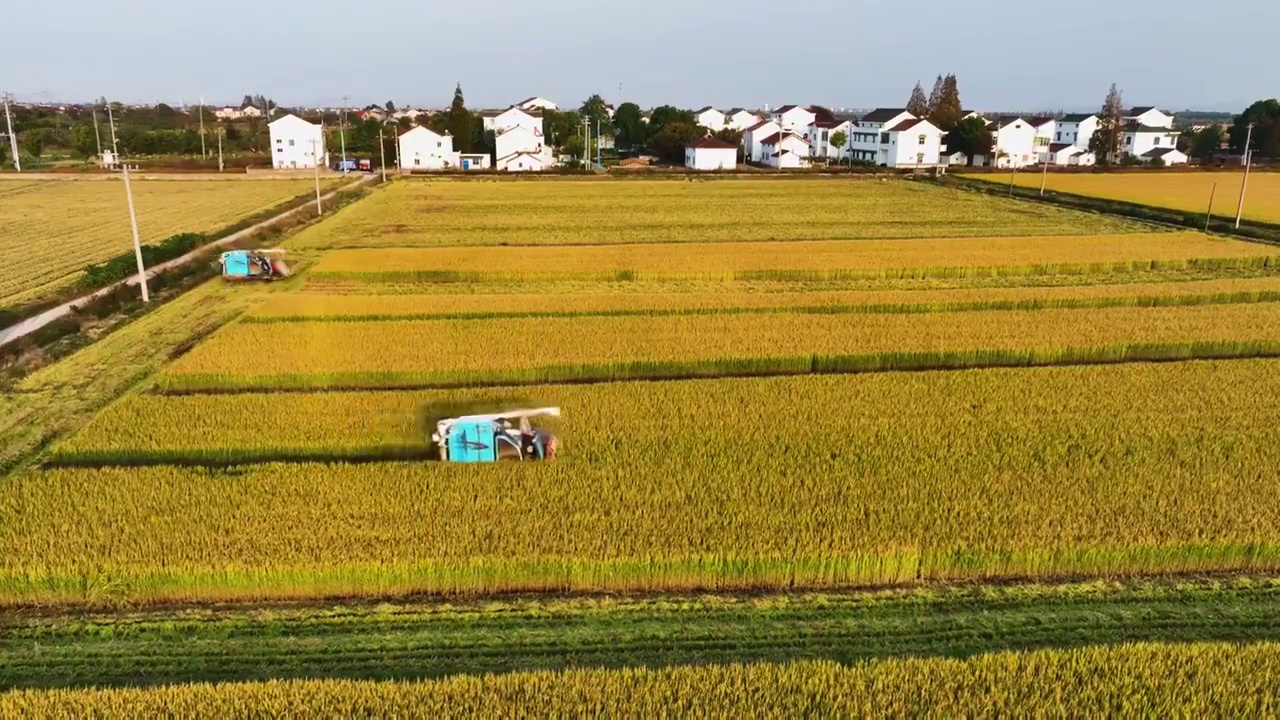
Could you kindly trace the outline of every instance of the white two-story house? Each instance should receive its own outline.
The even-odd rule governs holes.
[[[744,157],[752,163],[764,163],[762,140],[777,134],[781,129],[777,123],[771,120],[764,120],[746,129],[743,134]]]
[[[736,130],[744,131],[748,128],[760,122],[762,118],[756,114],[741,108],[735,108],[726,113],[726,123],[727,127]]]
[[[848,152],[852,160],[872,163],[880,166],[899,168],[933,167],[943,163],[942,131],[927,120],[919,118],[903,109],[895,108],[881,108],[870,112],[849,128]]]
[[[776,110],[771,116],[772,120],[777,123],[785,130],[796,133],[805,133],[816,118],[816,114],[807,108],[794,105],[784,105]]]
[[[1180,132],[1172,130],[1174,117],[1150,106],[1130,108],[1124,119],[1125,123],[1121,148],[1122,153],[1149,162],[1159,159],[1166,164],[1185,164],[1187,160],[1186,155],[1175,149]]]
[[[760,140],[762,151],[763,161],[766,165],[779,169],[795,169],[808,167],[810,163],[810,150],[808,142],[799,134],[785,130]]]
[[[400,168],[407,171],[443,170],[457,168],[459,164],[459,159],[453,148],[453,137],[448,134],[438,134],[425,126],[417,126],[401,134],[398,139]]]
[[[708,106],[699,110],[695,113],[695,118],[699,126],[706,128],[714,133],[724,129],[726,122],[726,117],[724,113],[713,107]]]
[[[848,121],[816,121],[808,127],[807,139],[810,144],[812,157],[828,159],[839,159],[847,156],[850,145],[849,137],[851,136],[853,124]],[[844,143],[837,147],[831,139],[839,132],[844,132],[846,136]]]
[[[1034,164],[1037,160],[1035,149],[1036,130],[1030,123],[1018,116],[1001,116],[991,127],[993,139],[993,148],[997,158],[996,167],[1007,168],[1022,168]]]
[[[526,111],[518,107],[512,107],[494,117],[493,127],[495,134],[495,155],[494,168],[500,171],[540,171],[552,165],[551,153],[545,141],[541,111]]]
[[[318,164],[324,166],[328,164],[328,160],[321,125],[310,123],[292,114],[287,114],[268,124],[273,169],[314,169]]]
[[[1083,150],[1087,150],[1090,142],[1098,126],[1098,117],[1094,114],[1068,114],[1059,119],[1054,130],[1054,143],[1072,145]]]

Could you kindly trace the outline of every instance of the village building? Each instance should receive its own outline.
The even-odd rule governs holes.
[[[738,147],[714,137],[708,137],[686,146],[685,165],[691,169],[701,171],[723,171],[736,169],[737,163]]]

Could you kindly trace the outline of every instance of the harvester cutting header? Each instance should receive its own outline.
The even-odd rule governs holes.
[[[472,415],[440,420],[432,437],[439,448],[441,461],[476,463],[509,460],[525,461],[532,460],[555,460],[558,439],[548,431],[531,427],[530,418],[542,416],[560,416],[560,407],[549,407],[539,409],[517,410],[481,415]]]

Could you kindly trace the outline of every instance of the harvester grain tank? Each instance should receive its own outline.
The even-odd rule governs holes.
[[[515,410],[490,414],[465,416],[440,420],[432,438],[438,447],[441,461],[472,463],[495,462],[509,460],[523,461],[542,460],[554,460],[557,449],[557,438],[546,430],[532,427],[529,419],[542,416],[560,416],[558,406],[527,410]]]

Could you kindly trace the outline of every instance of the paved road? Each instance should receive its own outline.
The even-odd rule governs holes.
[[[135,274],[126,279],[57,306],[0,331],[0,346],[24,337],[57,320],[70,314],[76,306],[111,293],[121,286],[136,286],[139,280]],[[295,214],[314,211],[314,206],[309,203],[285,212],[240,231],[221,238],[179,257],[148,268],[146,274],[148,278],[165,271],[192,261],[210,249],[226,245],[245,238],[266,226]],[[358,179],[355,183],[334,190],[323,196],[321,201],[331,199],[340,191],[371,182],[378,176],[372,174]]]

